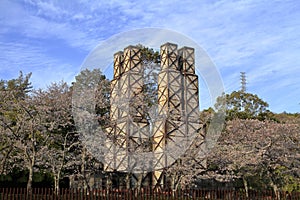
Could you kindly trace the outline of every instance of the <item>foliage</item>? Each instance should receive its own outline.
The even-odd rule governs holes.
[[[0,134],[4,142],[3,146],[8,151],[1,151],[6,159],[3,160],[2,166],[3,172],[9,172],[16,167],[29,171],[27,189],[30,190],[32,185],[33,173],[34,167],[41,161],[40,156],[43,152],[45,143],[47,140],[48,136],[44,129],[42,128],[40,114],[34,102],[34,98],[28,94],[31,88],[29,80],[31,74],[27,74],[24,78],[21,72],[19,78],[8,81],[2,81],[1,100],[1,104],[0,111],[1,115]]]
[[[160,63],[160,56],[158,51],[154,51],[152,48],[146,47],[140,44],[138,44],[137,47],[139,47],[141,50],[141,58],[142,62],[146,63],[151,62],[158,64]]]
[[[87,93],[88,90],[91,90],[91,93],[95,94],[93,99],[94,107],[90,108],[92,113],[96,112],[94,113],[97,115],[99,124],[102,126],[108,125],[110,106],[110,81],[105,77],[107,76],[103,75],[100,69],[92,69],[94,70],[85,69],[80,72],[80,74],[75,77],[75,82],[73,83],[73,87],[76,87],[76,91],[81,91]]]
[[[228,94],[224,94],[221,96],[217,98],[217,101],[215,105],[216,110],[225,110],[226,112],[226,116],[227,120],[230,120],[238,118],[241,119],[256,119],[263,120],[272,118],[272,113],[267,109],[269,105],[268,104],[268,103],[259,98],[256,94],[248,93],[241,91],[233,91],[232,93]],[[221,103],[225,101],[225,107],[224,108],[224,104]]]
[[[281,123],[289,123],[300,124],[300,113],[290,113],[284,112],[282,113],[274,114],[274,117]]]
[[[231,179],[238,177],[243,178],[250,187],[254,187],[260,182],[261,188],[263,184],[265,187],[271,187],[275,190],[284,189],[288,185],[294,185],[300,182],[300,159],[299,155],[300,149],[300,129],[299,124],[282,124],[270,121],[246,120],[236,119],[231,121],[227,121],[226,129],[223,132],[218,144],[208,159],[210,165],[217,166],[219,168],[215,172],[232,175]]]
[[[105,127],[109,126],[110,94],[110,83],[99,69],[90,70],[85,69],[76,77],[76,81],[71,87],[65,82],[54,83],[44,90],[33,90],[30,81],[31,74],[23,75],[22,71],[17,79],[0,80],[0,180],[9,181],[15,178],[22,182],[27,183],[27,188],[31,188],[34,181],[52,178],[55,189],[59,190],[59,181],[65,176],[80,178],[83,187],[89,187],[88,179],[96,172],[104,168],[87,150],[86,146],[80,142],[78,132],[75,126],[72,111],[72,94],[75,86],[85,90],[93,89],[93,100],[95,104],[91,104],[90,108],[95,113],[100,126]],[[268,110],[268,103],[260,99],[257,95],[240,91],[235,91],[230,94],[225,94],[217,99],[216,110],[226,109],[227,119],[225,128],[217,145],[207,158],[197,157],[196,152],[189,149],[175,164],[166,169],[174,188],[187,186],[200,179],[210,177],[222,182],[233,182],[238,179],[249,189],[271,188],[275,191],[282,190],[289,192],[299,190],[300,174],[300,139],[300,113],[285,113],[275,114]],[[152,49],[141,46],[143,62],[145,69],[145,84],[144,89],[145,107],[150,119],[157,100],[157,78],[160,59],[159,54]],[[201,134],[205,135],[206,126],[211,122],[212,116],[217,112],[210,108],[201,112],[200,119],[203,126]],[[200,139],[193,143],[194,147],[201,146]],[[227,101],[226,107],[220,106],[222,101]]]
[[[110,124],[110,81],[102,73],[99,69],[92,69],[94,70],[84,69],[80,74],[75,77],[76,81],[72,86],[73,94],[73,102],[72,106],[75,112],[74,118],[85,123],[86,117],[85,113],[87,112],[89,115],[89,120],[94,120],[97,122],[88,124],[94,126],[98,126],[98,124],[101,128],[107,128]],[[102,146],[99,142],[97,145],[93,139],[91,142],[90,138],[86,141],[79,144],[78,151],[78,155],[77,159],[78,165],[76,170],[72,173],[71,179],[78,178],[81,186],[85,188],[90,188],[89,181],[90,177],[95,173],[103,168],[102,164],[98,162],[88,150],[87,145],[96,145],[97,147]],[[76,128],[82,138],[86,138],[90,134],[95,134],[93,130],[100,127],[91,127],[92,131],[86,127],[81,126]],[[76,95],[76,99],[74,102],[74,96]],[[86,95],[82,95],[83,92]]]
[[[45,148],[45,152],[42,156],[43,163],[42,164],[44,169],[48,169],[53,175],[54,179],[54,187],[58,193],[59,187],[59,182],[61,178],[66,175],[65,171],[77,164],[75,159],[78,152],[74,150],[79,147],[79,142],[72,115],[72,108],[71,110],[72,102],[72,92],[70,87],[64,82],[62,81],[58,83],[53,83],[45,90],[39,90],[33,92],[33,96],[35,100],[35,104],[42,120],[41,126],[47,131],[48,135],[47,142],[44,147]]]
[[[158,75],[160,68],[160,56],[158,51],[155,51],[151,48],[145,47],[141,45],[137,46],[141,48],[142,59],[142,63],[144,66],[144,75],[143,96],[145,104],[144,109],[145,109],[144,113],[146,113],[146,117],[148,121],[152,124],[153,116],[157,114],[155,113],[156,109],[155,106],[157,105],[158,97]]]

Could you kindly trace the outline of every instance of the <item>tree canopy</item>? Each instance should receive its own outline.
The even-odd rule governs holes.
[[[222,96],[218,97],[215,106],[216,110],[225,110],[226,112],[226,116],[227,120],[231,120],[236,118],[243,119],[256,119],[263,120],[272,118],[272,114],[271,113],[268,109],[268,103],[264,101],[255,94],[245,92],[241,91],[233,91],[232,93],[228,94],[223,94]],[[223,103],[225,100],[225,108]]]
[[[59,187],[59,181],[65,176],[82,181],[80,186],[88,187],[91,175],[100,171],[104,174],[103,167],[93,156],[79,139],[79,132],[76,128],[72,108],[77,105],[71,100],[74,94],[74,87],[79,87],[78,92],[89,90],[93,94],[88,97],[84,95],[80,100],[87,103],[95,114],[100,126],[105,127],[110,123],[109,115],[110,107],[110,82],[99,69],[85,69],[76,78],[76,82],[71,86],[62,81],[51,85],[44,89],[33,89],[30,82],[31,73],[24,75],[21,71],[17,78],[0,81],[0,171],[1,177],[11,173],[26,172],[27,187],[31,188],[34,181],[34,174],[38,172],[50,174],[53,181],[53,186],[58,193]],[[214,109],[210,108],[201,112],[199,117],[203,127],[201,134],[205,135],[205,124],[209,124],[212,117],[218,110],[226,111],[227,116],[225,126],[217,145],[205,158],[198,158],[191,149],[187,152],[169,168],[167,172],[171,177],[172,184],[182,187],[190,185],[195,181],[209,177],[221,182],[234,182],[238,179],[242,181],[245,189],[262,188],[272,188],[275,192],[279,190],[291,191],[299,189],[300,171],[299,143],[300,117],[299,113],[286,113],[274,114],[268,110],[268,104],[257,95],[243,91],[234,91],[229,94],[224,94],[218,98]],[[159,53],[152,49],[141,46],[142,50],[142,61],[145,67],[143,94],[146,112],[150,115],[157,100],[157,78],[160,60]],[[194,146],[199,146],[198,140],[193,143]],[[227,104],[222,107],[224,100]],[[93,101],[94,105],[88,104]],[[109,178],[108,174],[105,178]]]

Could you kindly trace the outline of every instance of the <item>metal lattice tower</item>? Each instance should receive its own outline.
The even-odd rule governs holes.
[[[244,72],[240,72],[241,87],[241,91],[244,92],[246,92],[246,83],[247,85],[246,78],[246,73]]]

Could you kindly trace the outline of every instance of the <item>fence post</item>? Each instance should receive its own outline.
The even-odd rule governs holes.
[[[14,190],[14,188],[10,188],[10,198],[9,199],[13,200],[14,196],[14,192],[13,194]]]

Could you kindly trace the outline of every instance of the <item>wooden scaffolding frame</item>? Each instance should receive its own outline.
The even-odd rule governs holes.
[[[129,46],[124,49],[124,52],[118,52],[114,54],[114,78],[111,82],[111,107],[110,112],[111,126],[107,129],[109,137],[115,144],[108,147],[112,156],[105,169],[108,171],[126,171],[131,172],[138,161],[127,155],[137,151],[141,152],[146,150],[154,152],[154,160],[153,167],[157,170],[152,173],[152,185],[155,187],[161,187],[166,183],[165,169],[176,161],[176,157],[172,158],[172,152],[166,153],[166,145],[175,146],[178,141],[182,144],[182,140],[187,144],[191,144],[194,137],[200,130],[199,96],[198,81],[198,77],[195,73],[195,65],[194,48],[186,47],[177,50],[177,44],[167,43],[160,46],[161,70],[158,75],[158,103],[157,110],[158,116],[153,125],[151,134],[149,124],[146,118],[143,89],[144,85],[144,67],[141,60],[141,48],[134,46]],[[121,147],[124,151],[117,151],[114,145]],[[178,151],[181,147],[168,150]],[[205,140],[204,136],[200,139]]]

